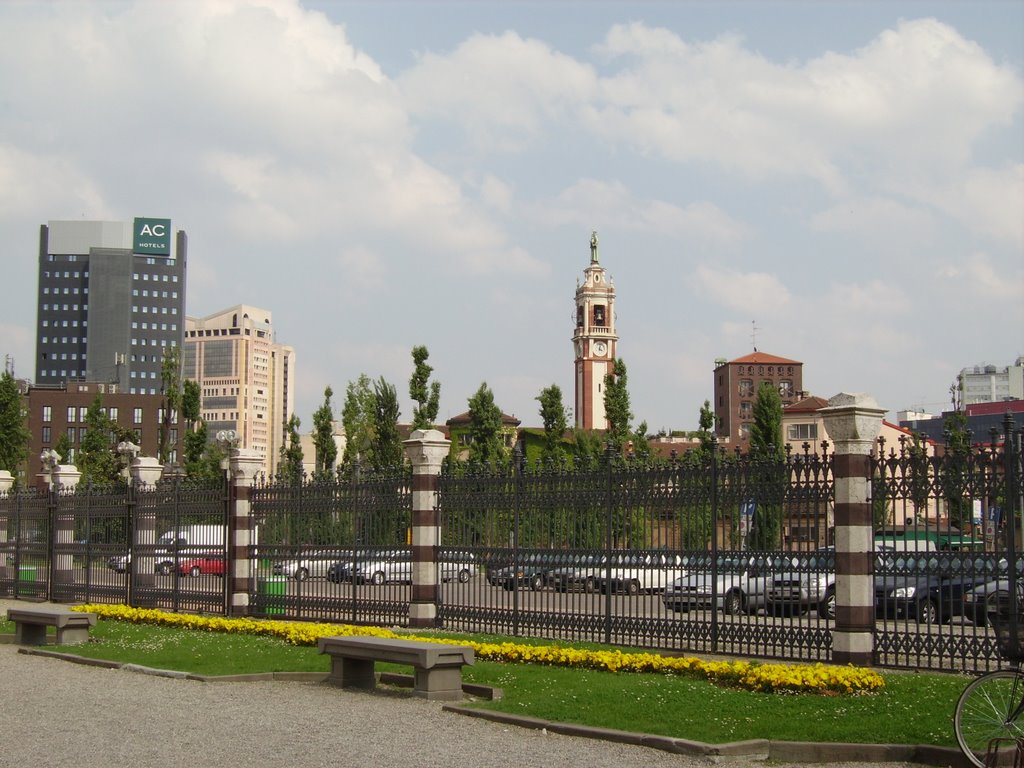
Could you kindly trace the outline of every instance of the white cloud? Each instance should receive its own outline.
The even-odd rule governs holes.
[[[1024,285],[1024,266],[1019,262],[1008,269],[1000,269],[987,254],[979,252],[970,255],[962,262],[944,264],[939,267],[938,274],[951,294],[960,297],[969,296],[972,302],[1008,301],[1017,316],[1021,313],[1021,292]]]
[[[621,182],[586,178],[561,191],[556,198],[541,205],[536,215],[549,221],[563,223],[573,223],[585,229],[600,221],[603,228],[612,228],[628,232],[641,232],[705,243],[729,246],[742,241],[746,235],[745,226],[713,204],[705,201],[695,202],[683,207],[659,199],[639,199]]]
[[[790,293],[784,284],[774,275],[760,272],[743,272],[736,270],[720,270],[701,265],[697,267],[692,286],[694,292],[706,295],[720,305],[735,311],[742,311],[749,316],[769,313],[776,314],[790,302]]]

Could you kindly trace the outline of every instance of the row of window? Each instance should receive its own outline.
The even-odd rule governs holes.
[[[87,417],[88,406],[67,406],[66,415],[66,421],[70,424],[78,422],[85,422]],[[118,407],[113,406],[101,408],[101,412],[113,421],[117,421],[119,412]],[[43,423],[48,423],[52,422],[52,406],[46,405],[41,408],[41,419]],[[133,408],[133,424],[141,424],[143,421],[144,409],[140,407]],[[162,408],[159,414],[162,419]]]
[[[794,372],[794,366],[757,365],[756,367],[758,375],[764,375],[766,367],[768,375],[775,375],[776,371],[780,375],[784,374],[792,375]],[[755,366],[749,364],[746,368],[747,375],[753,375],[755,370]],[[742,365],[739,372],[742,372]]]
[[[142,322],[132,321],[132,329],[154,330],[173,331],[177,331],[177,323],[172,323]]]
[[[51,271],[47,270],[43,272],[44,279],[64,277],[70,279],[72,278],[76,280],[83,276],[88,280],[89,272],[80,273],[77,271],[63,271],[63,276],[61,270]],[[69,259],[69,261],[73,261],[75,259]]]
[[[40,338],[42,344],[46,344],[51,343],[55,344],[59,343],[64,344],[76,344],[83,341],[76,337],[52,337],[44,336]],[[85,359],[84,353],[81,359]]]
[[[752,379],[739,379],[738,390],[740,397],[752,397],[755,393],[754,383]],[[793,384],[791,380],[780,380],[777,385],[780,396],[785,398],[791,396],[793,392]]]
[[[75,286],[73,287],[65,287],[62,289],[54,286],[52,290],[52,295],[79,295],[79,287]],[[42,290],[43,295],[51,295],[51,290],[49,286],[44,286]],[[88,287],[82,288],[82,293],[88,294]]]
[[[52,309],[54,311],[79,311],[79,304],[56,304],[42,303],[42,311],[48,311]],[[81,305],[81,310],[88,312],[88,305]]]
[[[173,339],[169,340],[165,339],[158,340],[156,339],[148,339],[148,346],[174,347],[175,343]],[[147,339],[138,339],[133,337],[131,341],[131,346],[147,346]],[[154,327],[150,330],[156,330]]]
[[[168,298],[177,299],[178,295],[177,291],[170,291],[162,290],[164,291],[152,290],[152,298]],[[133,289],[131,294],[135,297],[150,297],[150,291],[147,289],[142,289],[140,295],[140,289]]]
[[[64,328],[70,327],[75,328],[79,327],[79,322],[77,319],[71,320],[56,320],[50,321],[45,319],[41,321],[41,326],[44,328],[52,327],[57,328],[63,327]],[[88,326],[88,320],[84,320],[80,323],[83,328]]]
[[[133,280],[138,281],[146,281],[161,282],[159,281],[178,283],[178,275],[166,275],[168,274],[160,275],[151,275],[147,273],[133,273]]]
[[[817,440],[818,436],[817,424],[814,423],[788,424],[786,435],[788,442]],[[752,427],[751,423],[744,423],[740,425],[739,434],[742,439],[749,439]]]

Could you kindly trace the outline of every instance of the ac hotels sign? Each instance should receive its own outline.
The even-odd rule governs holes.
[[[134,221],[133,234],[133,252],[139,254],[171,255],[171,219],[142,218],[136,217]]]

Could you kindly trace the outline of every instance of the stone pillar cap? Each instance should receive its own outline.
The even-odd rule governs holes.
[[[880,407],[874,397],[865,393],[848,393],[842,392],[829,399],[828,404],[828,409],[837,408],[846,408],[853,407],[865,410],[877,410],[883,412],[887,410]]]

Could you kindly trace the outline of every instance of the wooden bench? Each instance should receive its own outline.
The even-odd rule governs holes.
[[[462,665],[474,663],[474,651],[471,647],[449,645],[420,641],[371,637],[336,636],[318,639],[319,652],[331,656],[331,670],[329,682],[346,687],[373,689],[377,683],[373,663],[380,661],[409,665],[414,668],[414,695],[435,700],[461,700],[463,696],[462,687]]]
[[[7,609],[7,619],[15,623],[15,642],[24,645],[46,645],[46,627],[53,626],[56,630],[56,644],[61,645],[81,644],[88,642],[90,628],[96,625],[97,617],[95,613],[75,612],[65,608],[53,607],[20,607]]]

